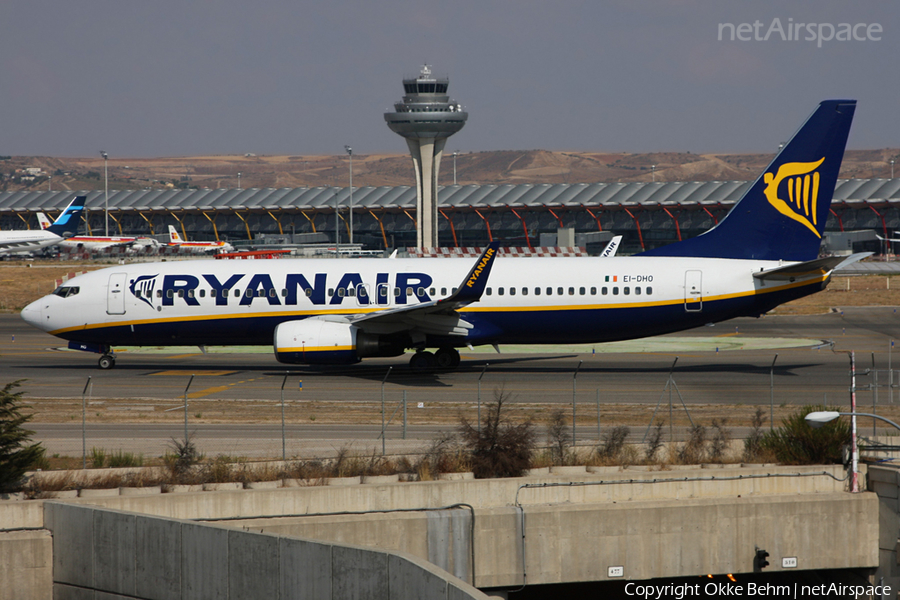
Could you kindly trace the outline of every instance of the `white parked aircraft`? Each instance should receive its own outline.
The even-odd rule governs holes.
[[[45,229],[13,231],[0,231],[0,254],[9,254],[28,253],[61,243],[65,237],[72,235],[77,230],[80,217],[83,210],[86,196],[76,196],[58,218]]]
[[[173,225],[168,226],[170,240],[168,245],[176,247],[180,250],[195,253],[230,252],[234,249],[232,245],[223,241],[199,241],[191,242],[183,240]]]
[[[138,239],[134,237],[116,236],[104,237],[106,236],[79,236],[75,235],[64,239],[58,245],[61,250],[68,251],[101,251],[112,247],[121,246],[130,246]],[[44,213],[38,212],[37,217],[42,229],[47,230],[51,225],[51,223]]]
[[[637,338],[687,329],[740,316],[757,316],[785,302],[823,290],[836,266],[865,256],[818,258],[819,247],[856,104],[852,99],[823,101],[724,219],[711,230],[699,236],[630,257],[528,258],[497,258],[498,243],[492,243],[475,263],[463,258],[363,259],[284,259],[276,261],[200,261],[123,265],[78,276],[21,311],[24,321],[71,342],[68,347],[100,353],[101,368],[114,366],[113,345],[273,345],[276,359],[287,364],[349,364],[372,356],[396,356],[411,348],[417,350],[409,362],[415,369],[452,368],[461,360],[457,348],[486,344],[592,343]]]

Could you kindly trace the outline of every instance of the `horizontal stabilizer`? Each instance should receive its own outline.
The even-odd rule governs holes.
[[[827,257],[753,273],[754,277],[761,280],[782,281],[818,275],[824,275],[836,269],[859,261],[872,255],[872,252],[865,252],[852,255],[848,257],[842,256]]]

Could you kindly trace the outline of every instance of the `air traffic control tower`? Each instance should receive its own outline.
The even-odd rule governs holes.
[[[449,98],[447,94],[449,79],[433,77],[429,65],[424,65],[418,77],[403,80],[405,94],[401,102],[395,103],[395,112],[384,113],[384,117],[390,129],[406,139],[415,166],[417,186],[417,247],[438,247],[438,207],[437,198],[439,167],[447,138],[461,129],[467,120],[467,113],[462,111],[462,106]]]

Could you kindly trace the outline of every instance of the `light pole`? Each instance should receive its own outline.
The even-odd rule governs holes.
[[[573,374],[572,411],[573,416],[572,431],[572,442],[573,448],[577,446],[576,435],[576,395],[577,389],[576,380],[578,372],[583,364],[583,360],[580,361]]]
[[[338,196],[337,192],[335,188],[334,189],[335,217],[335,232],[336,236],[335,241],[335,257],[339,259],[339,234],[340,230],[339,221],[339,213]]]
[[[894,176],[894,168],[895,160],[893,159],[890,160],[891,170],[891,177],[893,180]]]
[[[816,411],[806,415],[805,419],[811,428],[820,428],[825,424],[842,416],[850,416],[852,425],[852,441],[851,448],[853,469],[852,478],[853,486],[851,491],[858,492],[858,480],[856,475],[856,471],[858,464],[858,448],[856,444],[856,416],[869,417],[881,420],[888,423],[900,431],[900,425],[882,416],[871,413],[856,412]]]
[[[108,167],[108,154],[104,151],[99,151],[104,160],[104,169],[105,191],[105,201],[104,224],[104,236],[108,238]]]
[[[353,180],[352,157],[352,148],[348,145],[343,146],[349,157],[349,184],[350,188],[349,197],[349,241],[352,246],[353,242]]]
[[[456,166],[457,162],[456,160],[459,153],[458,151],[454,151],[453,154],[453,185],[456,186],[457,184],[457,170]]]
[[[654,164],[655,165],[651,165],[652,179],[653,182],[655,182],[655,171],[656,165]]]
[[[237,174],[238,182],[238,189],[240,190],[242,189],[241,184],[241,180],[242,172],[238,172]]]

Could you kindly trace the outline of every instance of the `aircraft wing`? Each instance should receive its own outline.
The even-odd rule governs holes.
[[[753,277],[762,280],[791,280],[798,277],[804,277],[814,275],[824,275],[836,269],[859,261],[872,255],[872,252],[864,252],[846,256],[836,256],[817,259],[759,272],[753,273]]]
[[[464,336],[473,326],[461,318],[455,311],[479,300],[484,292],[493,263],[498,253],[499,243],[491,242],[453,294],[445,298],[408,306],[397,307],[372,313],[346,317],[349,322],[367,331],[384,333],[415,329],[431,334]]]

